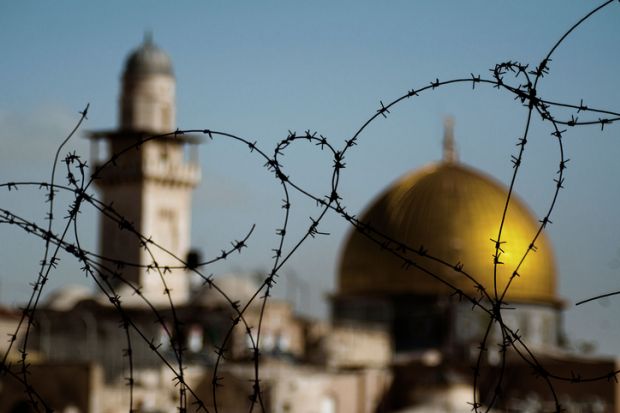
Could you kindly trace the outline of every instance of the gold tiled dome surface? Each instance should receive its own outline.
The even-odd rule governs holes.
[[[493,256],[496,248],[491,240],[496,238],[508,190],[492,178],[461,164],[453,162],[440,162],[402,177],[375,200],[361,216],[360,220],[389,237],[417,250],[422,246],[428,253],[453,265],[461,262],[464,271],[475,278],[494,297],[494,283]],[[339,294],[422,294],[426,295],[449,294],[455,291],[418,268],[403,266],[403,261],[380,247],[358,231],[351,231],[342,254],[339,271]],[[520,276],[513,281],[506,296],[508,301],[556,303],[556,267],[550,243],[543,232],[536,242],[536,252],[530,252],[518,271]],[[502,291],[526,251],[538,229],[539,222],[522,202],[513,195],[509,207],[502,235],[502,252],[497,272],[498,291]],[[409,258],[468,294],[476,295],[477,291],[473,282],[451,268],[424,257],[409,253]]]

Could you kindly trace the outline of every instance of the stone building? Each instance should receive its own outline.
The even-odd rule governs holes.
[[[158,413],[178,411],[180,396],[175,369],[183,368],[184,380],[194,393],[186,394],[188,411],[197,408],[196,397],[212,412],[216,401],[220,412],[248,412],[256,378],[255,349],[260,352],[260,401],[253,410],[283,413],[470,412],[475,392],[483,408],[491,403],[497,411],[554,411],[553,395],[544,380],[532,378],[532,366],[510,350],[503,361],[497,344],[504,342],[501,330],[492,323],[477,387],[472,373],[490,317],[462,297],[474,297],[489,305],[483,294],[495,295],[495,280],[500,295],[510,281],[504,300],[511,307],[502,312],[504,323],[519,334],[544,367],[562,376],[579,370],[585,378],[618,370],[613,360],[578,357],[563,349],[561,323],[562,300],[556,295],[557,272],[551,247],[543,232],[536,241],[536,252],[519,264],[540,225],[524,203],[513,196],[504,225],[501,265],[494,276],[495,244],[488,239],[495,235],[508,192],[494,179],[457,161],[451,124],[446,125],[443,160],[404,176],[385,190],[361,215],[362,228],[349,234],[339,265],[337,291],[331,296],[332,320],[318,321],[298,316],[287,301],[270,299],[263,315],[259,300],[248,306],[241,321],[236,310],[246,305],[259,287],[251,278],[237,275],[218,277],[217,284],[226,296],[208,284],[194,289],[189,279],[198,259],[190,250],[191,194],[200,179],[200,170],[191,149],[201,141],[195,136],[168,134],[175,129],[175,79],[170,58],[148,38],[127,58],[122,77],[118,130],[93,132],[94,167],[103,208],[100,225],[100,264],[97,268],[97,291],[70,286],[51,294],[35,314],[36,327],[29,341],[31,386],[52,408],[63,413],[115,413],[128,411]],[[563,408],[570,412],[618,412],[618,386],[613,380],[581,385],[557,381],[553,388]],[[0,412],[23,413],[35,411],[18,375],[0,378]],[[14,313],[0,314],[6,325],[13,327]],[[258,338],[252,328],[262,322],[258,349],[253,348]],[[178,347],[183,347],[183,367],[177,358]],[[213,391],[214,380],[226,384]]]

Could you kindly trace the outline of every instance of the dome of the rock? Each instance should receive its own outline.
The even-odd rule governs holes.
[[[477,296],[480,290],[478,283],[494,298],[494,265],[495,243],[508,193],[506,187],[489,176],[457,162],[443,161],[405,175],[386,190],[360,216],[359,221],[373,230],[351,231],[343,251],[339,269],[339,295],[441,295],[454,293],[453,286],[470,295]],[[541,225],[524,203],[513,194],[510,201],[501,237],[501,252],[497,269],[497,289],[500,296],[515,270],[519,276],[514,278],[505,297],[507,301],[557,304],[556,289],[556,267],[550,243],[543,232],[522,261]],[[405,253],[399,243],[417,251],[427,251],[428,257],[410,251]],[[416,265],[411,265],[393,254],[394,248]],[[474,278],[475,283],[453,267],[462,265],[462,271]],[[428,273],[435,275],[451,284],[447,285]],[[385,243],[386,238],[377,235],[374,230],[392,240]],[[372,241],[368,236],[378,239],[379,243]],[[449,264],[445,266],[433,257]]]

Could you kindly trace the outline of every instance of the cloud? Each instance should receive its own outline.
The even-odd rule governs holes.
[[[194,194],[194,201],[196,205],[208,205],[213,208],[227,208],[244,209],[248,208],[247,203],[252,202],[251,189],[245,183],[230,177],[215,175],[211,175],[207,172],[203,171],[203,181]]]
[[[11,164],[31,162],[49,166],[58,147],[74,127],[79,119],[79,114],[57,105],[42,105],[28,113],[9,110],[0,110],[0,143],[3,147],[0,151],[0,164]],[[77,133],[66,147],[64,152],[75,150],[83,156],[88,156],[88,143]]]

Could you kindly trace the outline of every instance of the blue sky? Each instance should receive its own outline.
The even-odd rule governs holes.
[[[289,131],[318,131],[339,147],[383,103],[432,81],[480,74],[487,77],[493,64],[509,60],[535,65],[566,29],[594,6],[591,2],[562,1],[476,2],[445,1],[241,2],[185,2],[178,4],[145,1],[84,3],[75,1],[51,2],[22,1],[0,4],[0,133],[0,182],[48,177],[54,149],[77,120],[77,114],[89,101],[91,108],[84,131],[115,127],[120,75],[125,56],[142,41],[144,30],[153,30],[155,42],[171,55],[177,80],[177,121],[179,128],[206,128],[230,132],[255,141],[268,152]],[[565,139],[569,167],[549,234],[555,246],[560,270],[559,292],[567,301],[566,326],[574,342],[596,341],[602,351],[616,353],[620,345],[620,297],[574,309],[575,301],[603,292],[620,289],[620,223],[616,216],[620,198],[617,164],[620,154],[619,125],[608,125],[602,133],[599,127],[571,129]],[[359,211],[394,178],[441,157],[442,118],[454,115],[460,159],[507,182],[511,173],[510,156],[523,129],[525,111],[509,94],[488,88],[463,85],[444,88],[397,106],[388,117],[371,124],[348,157],[340,192],[351,211]],[[215,269],[215,273],[268,269],[281,216],[279,188],[257,158],[238,145],[223,141],[204,144],[200,149],[204,180],[195,195],[192,243],[210,257],[257,223],[248,253]],[[620,7],[615,3],[575,32],[554,55],[550,75],[543,80],[538,93],[554,100],[619,110]],[[338,218],[329,216],[322,227],[332,235],[308,243],[283,272],[296,275],[310,285],[304,311],[325,314],[320,298],[333,288],[338,253],[347,228]],[[536,120],[517,191],[538,215],[543,213],[551,198],[558,154],[548,126]],[[43,245],[4,225],[1,229],[0,301],[15,304],[26,298]],[[285,155],[285,167],[298,182],[318,193],[328,192],[330,159],[302,144]],[[0,206],[19,210],[41,223],[44,215],[43,193],[24,189],[14,193],[0,192]],[[89,283],[68,258],[50,284],[50,290],[66,283]],[[86,210],[79,219],[83,242],[96,250],[96,215]],[[308,217],[318,212],[310,202],[299,197],[295,200],[296,235],[308,226]],[[88,158],[88,143],[79,136],[70,144]],[[287,288],[282,280],[280,294]]]

